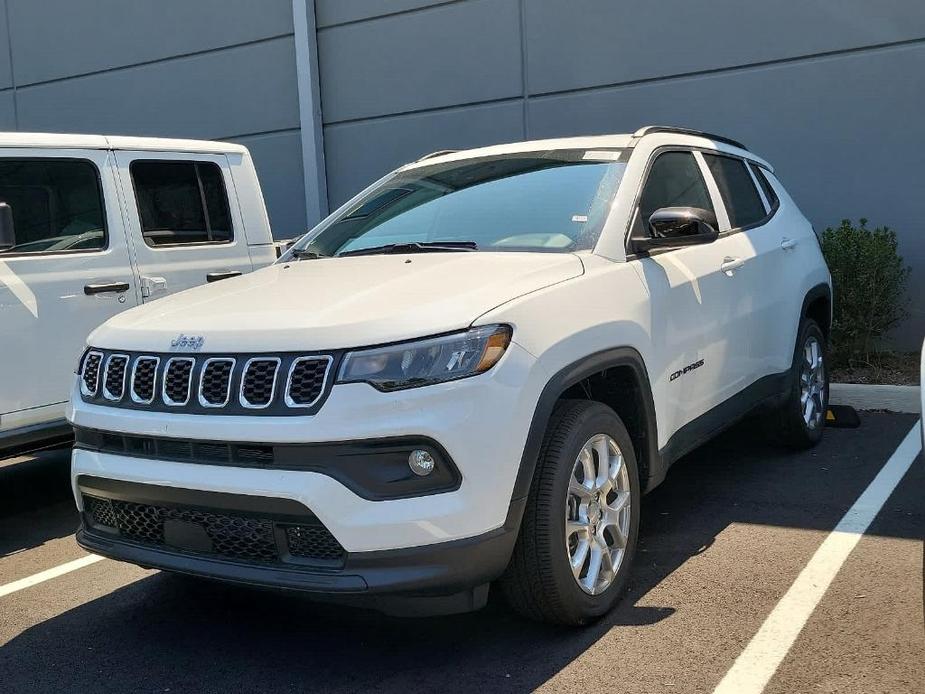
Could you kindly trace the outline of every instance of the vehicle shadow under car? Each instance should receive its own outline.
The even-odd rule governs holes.
[[[485,611],[439,618],[402,619],[310,601],[304,595],[236,586],[155,573],[29,628],[0,648],[0,671],[13,691],[107,690],[238,691],[339,690],[398,688],[408,690],[534,689],[550,679],[614,628],[645,626],[671,619],[679,605],[652,606],[645,596],[692,557],[707,551],[721,532],[732,524],[752,524],[829,531],[863,490],[915,420],[910,416],[864,415],[862,429],[833,431],[816,450],[793,454],[762,443],[749,421],[676,463],[664,484],[644,499],[639,552],[625,598],[607,617],[586,629],[563,629],[526,621],[511,613],[495,595]],[[877,523],[877,533],[920,540],[919,518],[900,513]]]

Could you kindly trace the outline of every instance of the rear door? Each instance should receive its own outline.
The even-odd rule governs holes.
[[[226,156],[222,154],[175,153],[139,151],[117,151],[115,155],[125,201],[126,223],[145,302],[212,281],[243,273],[252,268],[240,213]]]
[[[784,260],[785,250],[780,246],[787,235],[773,215],[777,205],[772,208],[758,184],[748,164],[740,158],[722,154],[704,152],[703,157],[715,181],[723,201],[732,230],[737,235],[741,254],[748,254],[748,263],[738,274],[739,289],[742,293],[738,309],[741,313],[742,330],[748,335],[746,374],[750,383],[767,374],[787,369],[774,367],[775,357],[783,353],[792,356],[792,336],[795,319],[784,300],[794,293]],[[786,349],[782,349],[782,339],[788,342]]]
[[[62,417],[74,370],[88,334],[106,319],[138,303],[138,293],[123,228],[112,153],[106,150],[0,149],[0,199],[12,208],[17,245],[0,254],[0,394],[0,429],[7,430],[45,422]]]

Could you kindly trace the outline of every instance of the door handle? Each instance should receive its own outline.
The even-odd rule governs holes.
[[[218,272],[211,272],[206,275],[207,282],[210,283],[242,275],[242,271],[220,271]]]
[[[797,244],[797,240],[784,237],[782,240],[780,246],[784,250],[789,250],[794,248]]]
[[[128,291],[130,287],[129,283],[125,282],[111,282],[113,283],[89,284],[84,286],[84,291],[85,295],[91,295],[114,292],[115,293],[123,293]]]
[[[167,287],[167,279],[162,277],[157,277],[141,276],[141,287],[142,297],[146,298],[150,298],[156,293],[166,291]]]
[[[732,277],[735,271],[745,265],[745,261],[739,258],[734,258],[726,256],[720,266],[720,270],[728,276]]]

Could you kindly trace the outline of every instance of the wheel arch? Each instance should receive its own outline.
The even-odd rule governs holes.
[[[633,439],[643,492],[648,491],[664,478],[664,471],[658,449],[657,421],[647,369],[640,353],[632,347],[618,347],[591,354],[560,369],[547,383],[540,395],[529,430],[512,495],[512,503],[525,498],[529,492],[542,442],[555,405],[560,399],[569,398],[595,400],[613,408],[624,422]]]
[[[816,321],[819,325],[827,341],[831,341],[832,315],[833,306],[832,297],[832,290],[829,284],[821,283],[809,289],[804,298],[801,313],[801,318],[810,318]]]

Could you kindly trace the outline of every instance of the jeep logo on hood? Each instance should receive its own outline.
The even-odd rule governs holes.
[[[170,342],[170,351],[200,351],[204,343],[204,336],[187,336],[182,333]]]

